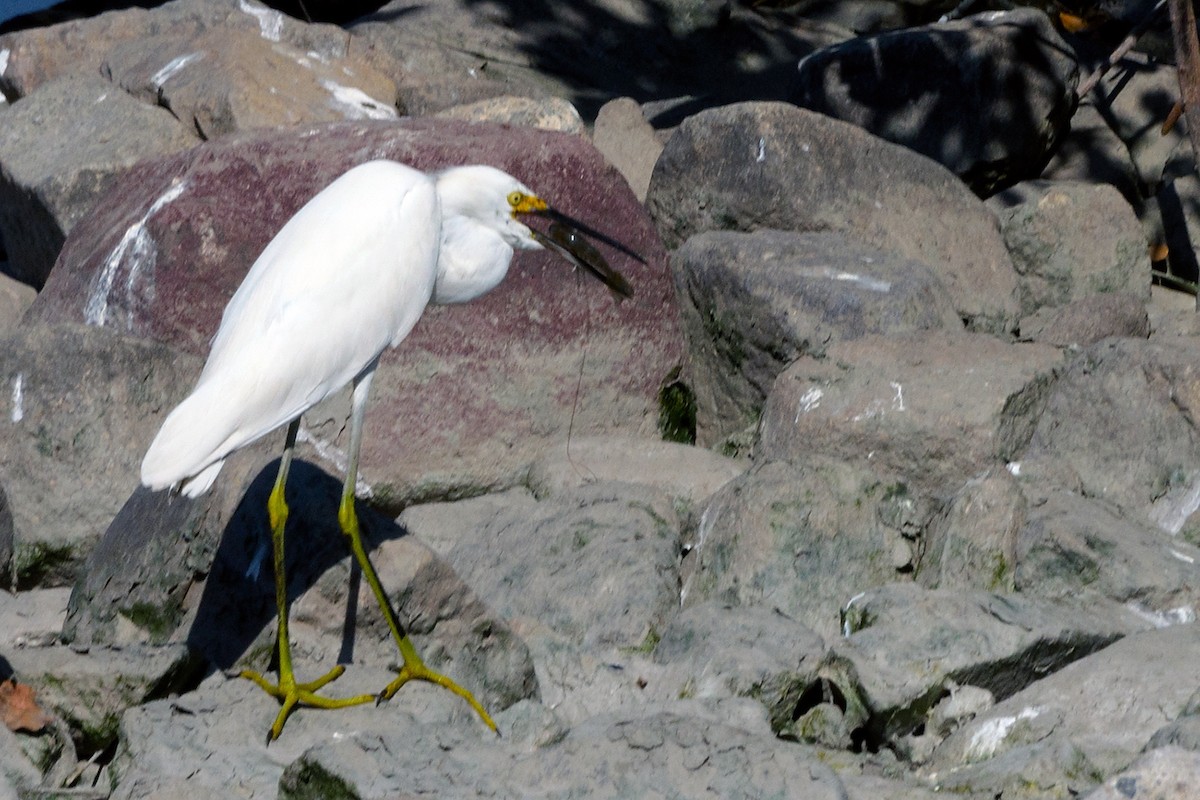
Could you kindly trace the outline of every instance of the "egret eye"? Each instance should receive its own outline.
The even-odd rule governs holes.
[[[519,208],[525,201],[525,195],[519,191],[513,191],[508,195],[507,199],[511,207],[515,209]]]

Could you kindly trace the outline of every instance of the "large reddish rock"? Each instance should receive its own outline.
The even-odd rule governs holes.
[[[262,248],[289,217],[318,190],[354,164],[386,157],[427,169],[472,162],[489,163],[513,173],[565,212],[611,234],[641,259],[601,242],[598,246],[635,287],[636,297],[618,305],[604,287],[585,276],[572,276],[564,262],[545,252],[519,252],[502,287],[475,303],[453,308],[432,307],[406,341],[383,358],[374,389],[363,451],[363,476],[384,506],[398,506],[412,499],[477,491],[520,481],[529,462],[551,446],[566,446],[569,435],[656,435],[659,417],[658,391],[681,365],[684,347],[664,250],[648,218],[620,174],[580,137],[522,128],[410,119],[395,123],[336,123],[299,130],[240,133],[177,155],[137,166],[72,232],[43,291],[29,311],[29,321],[77,322],[108,327],[204,355],[226,302]],[[306,417],[306,439],[337,473],[348,436],[346,398],[336,398]]]

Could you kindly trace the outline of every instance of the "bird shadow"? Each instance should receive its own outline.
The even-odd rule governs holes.
[[[275,635],[263,641],[263,630],[277,619],[271,531],[266,506],[277,475],[278,458],[258,472],[228,520],[220,539],[187,639],[188,646],[216,669],[227,670],[245,660],[254,662],[255,669],[263,667],[263,653],[248,653],[259,642],[270,641],[270,668],[276,667]],[[327,571],[349,555],[348,543],[338,524],[338,509],[342,488],[340,481],[309,462],[295,460],[291,466],[285,494],[289,509],[285,538],[285,569],[289,605],[315,585]],[[338,664],[353,661],[361,571],[351,558],[349,589],[346,594]],[[357,508],[365,547],[370,552],[379,542],[406,535],[405,528],[360,503]]]

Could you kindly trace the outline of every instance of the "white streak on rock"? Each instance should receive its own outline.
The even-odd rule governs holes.
[[[1186,563],[1191,564],[1195,564],[1195,557],[1189,556],[1174,549],[1168,549],[1172,556]]]
[[[253,3],[248,0],[239,0],[239,7],[243,12],[255,17],[259,24],[261,36],[270,41],[277,42],[281,40],[283,25],[283,16],[281,12],[266,7],[258,3]]]
[[[964,755],[965,762],[972,762],[991,758],[1011,732],[1016,723],[1023,720],[1032,720],[1041,714],[1045,709],[1040,707],[1026,707],[1015,716],[999,717],[985,721],[973,735]]]
[[[823,391],[817,387],[811,387],[801,397],[799,401],[794,423],[798,424],[801,415],[812,411],[820,406],[820,402],[823,396]]]
[[[893,403],[893,407],[898,411],[906,411],[903,395],[902,385],[899,383],[894,381],[889,383],[896,393]]]
[[[800,271],[804,276],[816,278],[824,278],[832,280],[854,283],[867,290],[884,293],[890,292],[891,286],[890,282],[873,278],[855,273],[838,270],[828,267],[819,267],[817,268],[807,268]]]
[[[85,323],[96,326],[103,325],[107,317],[109,297],[119,268],[126,260],[126,255],[130,256],[129,274],[126,285],[131,289],[135,280],[135,275],[148,263],[152,265],[156,256],[156,249],[146,229],[146,222],[165,206],[179,197],[187,186],[187,181],[179,181],[156,200],[142,218],[128,228],[117,245],[105,261],[102,268],[95,278],[84,309]],[[132,317],[128,322],[132,326]]]
[[[1008,462],[1006,465],[1006,469],[1015,477],[1020,477],[1022,466],[1020,462]]]
[[[7,68],[11,51],[7,48],[0,49],[0,75],[3,75]]]
[[[188,64],[202,56],[202,52],[192,52],[175,58],[170,61],[153,75],[151,79],[152,84],[157,88],[161,88],[166,81]]]
[[[23,373],[18,373],[13,382],[13,386],[11,400],[11,421],[14,423],[20,422],[23,418]]]
[[[1136,602],[1126,603],[1126,608],[1139,617],[1149,622],[1157,628],[1164,628],[1181,624],[1189,624],[1195,622],[1196,616],[1194,608],[1190,606],[1182,606],[1162,611],[1157,611],[1148,608]]]
[[[334,107],[340,110],[345,119],[396,119],[399,115],[394,107],[371,97],[359,89],[352,87],[343,86],[332,81],[324,80],[321,85],[331,94]]]
[[[866,592],[860,592],[850,598],[843,610],[843,615],[842,633],[844,638],[847,638],[856,631],[851,630],[848,613],[855,602],[856,602],[865,596]]]
[[[758,141],[758,147],[756,160],[759,164],[765,161],[765,137],[760,137]]]
[[[1179,490],[1171,490],[1154,502],[1148,516],[1163,530],[1173,535],[1178,534],[1188,520],[1200,507],[1200,476],[1192,475],[1192,484]]]

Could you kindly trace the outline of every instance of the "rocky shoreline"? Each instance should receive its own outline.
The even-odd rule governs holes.
[[[0,576],[0,712],[0,798],[789,797],[863,800],[1191,798],[1200,794],[1200,431],[1200,337],[1193,295],[1164,286],[1195,281],[1196,167],[1183,133],[1157,130],[1177,77],[1148,42],[1083,99],[1075,91],[1106,45],[1033,8],[936,21],[948,9],[850,1],[822,6],[598,0],[583,4],[394,3],[344,26],[298,21],[251,0],[180,0],[0,35],[0,229],[8,260],[0,282],[0,373],[7,403],[0,440]],[[599,245],[637,292],[623,304],[538,253],[519,254],[505,286],[473,305],[433,309],[378,369],[359,489],[361,512],[378,573],[426,659],[475,693],[498,721],[498,738],[453,694],[412,684],[385,705],[296,712],[279,741],[263,742],[276,702],[228,670],[270,668],[275,626],[265,506],[281,435],[231,458],[213,493],[194,501],[138,487],[137,466],[164,414],[192,387],[225,302],[264,243],[306,199],[351,165],[384,156],[430,169],[471,160],[500,166],[625,246]],[[344,397],[306,416],[289,491],[289,582],[297,672],[310,677],[347,663],[331,695],[377,692],[391,679],[395,648],[342,543],[335,518],[346,444]]]

